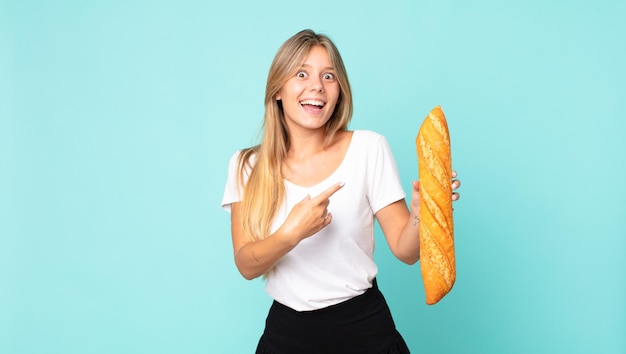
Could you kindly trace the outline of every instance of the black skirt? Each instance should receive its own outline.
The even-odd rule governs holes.
[[[299,312],[274,301],[267,317],[265,330],[258,344],[256,354],[305,354],[309,353],[322,354],[347,354],[351,353],[360,354],[404,354],[409,353],[408,347],[396,328],[387,304],[374,279],[373,287],[362,294],[347,301],[318,310]]]

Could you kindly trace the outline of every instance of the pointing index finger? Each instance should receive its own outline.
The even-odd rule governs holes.
[[[325,200],[329,198],[336,192],[344,186],[345,184],[344,182],[340,182],[333,185],[315,197],[315,199],[320,200]]]

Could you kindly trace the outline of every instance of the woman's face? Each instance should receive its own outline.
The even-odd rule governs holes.
[[[322,46],[313,46],[309,52],[304,62],[296,74],[283,85],[276,96],[276,100],[281,100],[288,129],[291,133],[296,129],[303,129],[314,130],[323,128],[333,114],[340,92],[340,88],[336,78],[335,70],[326,49]]]

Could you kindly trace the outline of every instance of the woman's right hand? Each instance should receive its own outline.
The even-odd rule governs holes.
[[[252,241],[245,237],[242,230],[242,219],[240,202],[231,204],[231,226],[236,266],[245,279],[253,279],[269,271],[277,261],[291,250],[302,240],[314,234],[330,224],[333,216],[328,212],[329,198],[337,191],[343,187],[343,183],[337,183],[314,198],[306,197],[294,207],[281,227],[273,234],[261,240]]]
[[[337,183],[313,198],[308,195],[293,207],[284,223],[280,228],[282,233],[291,237],[294,243],[298,243],[302,240],[318,232],[330,224],[332,220],[332,215],[328,210],[331,196],[345,185],[343,183]]]

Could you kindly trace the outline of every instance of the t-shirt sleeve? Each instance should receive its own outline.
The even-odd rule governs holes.
[[[237,202],[241,201],[241,197],[242,189],[238,184],[237,172],[238,168],[238,159],[241,152],[237,151],[236,153],[232,155],[229,162],[227,179],[225,187],[221,206],[228,212],[232,211],[231,210],[231,204]]]
[[[379,136],[377,140],[372,143],[372,156],[369,162],[367,179],[368,187],[368,198],[374,214],[383,208],[399,200],[403,199],[406,195],[402,187],[397,166],[387,141],[384,136]]]

